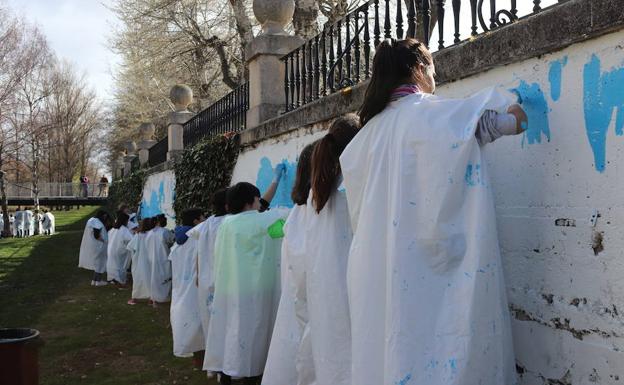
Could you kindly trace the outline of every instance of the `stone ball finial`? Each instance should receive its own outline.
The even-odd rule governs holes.
[[[155,132],[155,125],[152,123],[142,123],[139,127],[139,132],[142,140],[149,141],[147,140],[152,140]]]
[[[133,141],[127,141],[125,144],[125,148],[127,156],[128,155],[134,155],[137,150],[137,146],[135,142]]]
[[[286,35],[284,28],[293,18],[295,7],[294,0],[253,0],[253,10],[256,18],[262,26],[262,34],[269,35]]]
[[[177,84],[171,88],[170,93],[170,100],[174,105],[176,111],[186,111],[188,107],[192,102],[193,98],[193,93],[192,89],[188,86],[184,84]]]

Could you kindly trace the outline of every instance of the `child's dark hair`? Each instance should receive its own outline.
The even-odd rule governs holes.
[[[422,84],[425,80],[420,69],[420,65],[427,67],[433,65],[433,57],[424,44],[413,38],[402,40],[387,39],[378,45],[373,61],[373,68],[370,82],[367,88],[363,104],[359,112],[361,122],[363,126],[384,109],[390,101],[393,90],[403,83],[409,83]]]
[[[140,221],[138,231],[140,233],[145,233],[153,229],[154,227],[154,219],[150,217],[149,218],[145,218]]]
[[[159,214],[153,218],[154,223],[154,227],[157,225],[164,228],[165,227],[167,226],[167,219],[165,215],[163,214]]]
[[[202,215],[203,215],[203,210],[199,208],[190,208],[182,211],[181,218],[182,216],[182,225],[185,226],[193,226],[195,225],[194,221],[196,220],[200,220]]]
[[[95,215],[94,217],[98,219],[105,225],[107,224],[105,223],[109,220],[110,216],[108,212],[104,210],[98,210]]]
[[[311,165],[311,175],[312,201],[317,213],[322,210],[336,187],[337,180],[341,173],[339,158],[345,148],[358,132],[360,128],[360,124],[358,116],[354,114],[349,114],[337,119],[332,124],[328,132],[316,145],[312,154]]]
[[[260,190],[254,185],[247,182],[239,182],[227,190],[227,204],[229,212],[233,214],[237,214],[243,211],[246,205],[250,205],[254,203],[256,197],[260,197]]]
[[[226,215],[228,213],[227,206],[227,188],[223,188],[215,192],[212,197],[212,202],[213,214],[218,217]]]
[[[121,211],[117,213],[117,218],[113,227],[116,229],[120,229],[123,226],[128,226],[129,216],[122,211]]]
[[[298,205],[305,205],[307,202],[311,185],[311,161],[312,153],[318,141],[316,141],[304,147],[299,156],[295,179],[291,195],[293,202]]]

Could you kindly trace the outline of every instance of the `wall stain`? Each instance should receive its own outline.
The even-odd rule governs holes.
[[[593,235],[592,236],[592,248],[594,252],[594,255],[597,256],[604,250],[603,240],[603,236],[602,232],[600,232],[594,231]]]

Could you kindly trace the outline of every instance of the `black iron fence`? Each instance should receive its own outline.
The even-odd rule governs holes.
[[[165,137],[159,141],[149,149],[149,153],[148,162],[151,167],[155,166],[159,164],[163,163],[167,160],[168,144],[168,137]]]
[[[190,148],[204,138],[221,134],[228,132],[239,132],[245,129],[246,123],[246,114],[249,108],[249,84],[245,83],[196,115],[184,125],[184,148]]]
[[[429,47],[437,39],[437,49],[440,50],[500,27],[519,19],[519,9],[515,0],[369,0],[332,25],[327,23],[319,34],[282,58],[285,67],[284,86],[286,111],[290,111],[332,93],[356,84],[370,77],[372,60],[374,49],[383,39],[391,38],[402,39],[408,37],[417,37]],[[542,0],[534,0],[529,4],[530,0],[522,0],[524,8],[529,5],[533,8],[528,10],[528,15],[542,11]],[[452,11],[452,23],[445,18],[448,10]],[[452,24],[453,30],[444,30]]]

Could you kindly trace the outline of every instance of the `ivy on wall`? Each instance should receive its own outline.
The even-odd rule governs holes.
[[[110,187],[109,190],[108,202],[109,210],[116,211],[120,204],[124,203],[136,210],[140,204],[142,199],[143,189],[147,177],[147,173],[143,170],[137,170],[120,180],[113,182]]]
[[[176,160],[174,168],[176,181],[174,207],[177,218],[181,218],[182,210],[192,207],[198,207],[208,211],[212,210],[212,195],[218,190],[229,186],[240,148],[238,136],[228,135],[221,135],[208,138],[187,150]]]

